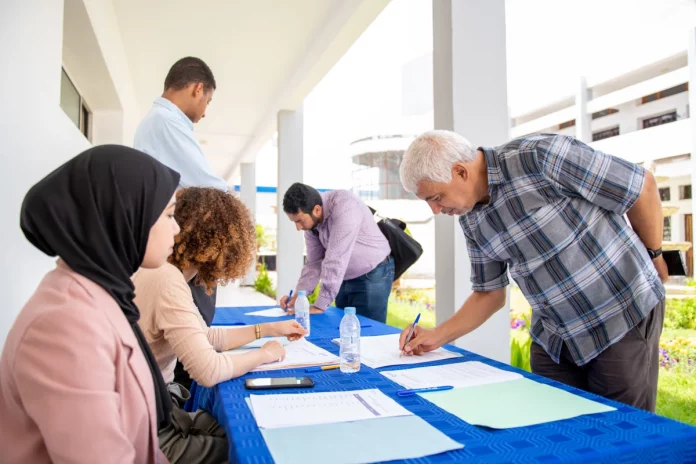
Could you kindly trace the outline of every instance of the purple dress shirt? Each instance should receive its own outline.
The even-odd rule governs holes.
[[[320,279],[322,284],[319,295],[314,305],[321,309],[326,309],[336,297],[343,281],[357,278],[375,269],[391,252],[389,244],[377,225],[369,208],[352,192],[344,190],[337,190],[321,194],[323,202],[323,222],[316,227],[317,234],[312,231],[304,231],[307,251],[307,263],[304,267],[297,286],[297,290],[305,290],[309,294],[313,291]]]

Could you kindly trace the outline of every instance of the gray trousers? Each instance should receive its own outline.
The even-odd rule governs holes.
[[[187,413],[177,404],[191,396],[187,390],[176,384],[169,384],[169,390],[172,396],[173,406],[171,417],[171,424],[158,432],[160,448],[167,458],[173,464],[223,464],[228,462],[228,442],[224,430],[212,415],[200,409],[194,413]]]
[[[663,327],[665,304],[664,299],[637,325],[620,340],[606,349],[594,359],[584,366],[576,366],[564,342],[559,363],[555,363],[540,345],[532,342],[531,351],[531,366],[534,373],[607,398],[651,412],[655,412],[659,366],[659,342]]]

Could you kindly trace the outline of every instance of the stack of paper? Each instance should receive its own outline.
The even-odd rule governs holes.
[[[461,354],[452,352],[442,348],[429,352],[425,353],[421,356],[411,355],[413,356],[400,356],[401,352],[399,349],[399,334],[390,335],[361,337],[360,346],[361,363],[373,368],[379,368],[388,366],[421,364],[429,362],[461,357]],[[340,344],[340,339],[333,339],[333,343]]]
[[[415,459],[454,450],[462,449],[463,445],[452,440],[419,417],[414,415],[376,389],[358,391],[273,395],[251,395],[247,402],[261,429],[262,434],[274,461],[278,464],[351,464],[388,461],[400,459]]]
[[[283,309],[279,307],[278,307],[247,313],[244,315],[249,316],[273,317],[279,317],[290,316]]]
[[[528,426],[571,418],[583,415],[612,411],[616,409],[557,388],[525,378],[516,380],[439,392],[421,393],[421,396],[448,412],[471,424],[500,429]]]
[[[414,415],[377,389],[355,391],[294,394],[259,395],[250,395],[251,403],[257,423],[262,428],[272,428],[344,422],[387,417]]]
[[[275,370],[333,364],[337,364],[341,361],[339,357],[309,342],[305,339],[287,343],[285,347],[286,355],[283,360],[259,366],[253,371],[262,371]],[[242,354],[251,351],[245,347],[229,351],[232,353]]]
[[[429,388],[441,386],[466,387],[496,383],[512,380],[521,379],[522,375],[517,373],[501,370],[477,361],[459,363],[383,372],[381,374],[408,389],[414,389]]]

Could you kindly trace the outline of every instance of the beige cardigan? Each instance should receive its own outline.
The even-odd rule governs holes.
[[[207,327],[194,303],[190,289],[181,271],[169,263],[157,269],[141,269],[132,277],[136,288],[135,302],[141,313],[139,324],[157,361],[166,382],[171,383],[174,378],[174,370],[177,358],[181,360],[182,364],[193,380],[204,386],[210,387],[235,376],[233,360],[236,354],[218,352],[229,349],[232,345],[231,329]]]
[[[166,459],[159,449],[157,434],[155,392],[151,372],[131,327],[115,300],[101,286],[74,272],[60,260],[56,269],[45,276],[38,288],[19,314],[6,340],[0,363],[0,461],[7,464],[78,463],[167,463]]]

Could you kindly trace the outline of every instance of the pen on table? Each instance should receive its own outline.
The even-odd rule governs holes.
[[[454,388],[453,386],[439,386],[435,387],[424,388],[414,389],[410,389],[397,391],[397,396],[402,397],[408,397],[413,396],[418,393],[432,392],[450,390]]]
[[[288,306],[289,303],[293,294],[293,289],[291,289],[289,293],[289,295],[285,305],[284,310],[285,311],[287,312]]]
[[[313,372],[319,372],[327,370],[331,370],[340,368],[340,365],[329,365],[325,366],[321,366],[311,367],[304,370],[308,373]]]
[[[416,317],[414,322],[410,330],[404,343],[404,348],[401,352],[399,358],[403,355],[405,350],[405,346],[411,341],[411,337],[412,337],[416,326],[418,322],[420,317],[420,312]]]

